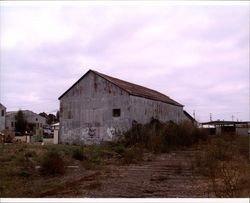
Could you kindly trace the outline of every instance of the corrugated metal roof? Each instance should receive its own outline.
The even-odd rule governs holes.
[[[94,72],[100,76],[104,78],[112,83],[116,85],[130,94],[135,96],[144,97],[146,98],[164,102],[175,105],[179,106],[183,106],[169,97],[159,92],[142,86],[125,81],[119,79],[103,74],[96,71],[92,71]]]
[[[74,84],[62,95],[58,98],[60,99],[74,86],[88,73],[91,71],[96,74],[108,81],[112,83],[130,94],[135,96],[142,97],[158,101],[160,101],[174,105],[179,106],[183,106],[183,105],[175,101],[169,97],[159,92],[142,86],[135,84],[106,75],[93,70],[90,70],[85,74]]]
[[[218,121],[203,122],[202,125],[229,125],[242,124],[246,124],[250,123],[250,121],[228,121],[216,120]]]

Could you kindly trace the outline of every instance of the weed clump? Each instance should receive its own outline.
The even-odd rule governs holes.
[[[63,159],[60,154],[56,151],[54,150],[50,150],[52,151],[48,151],[44,156],[41,165],[41,173],[47,175],[57,175],[64,174],[65,172],[65,163]]]
[[[37,155],[35,151],[29,151],[25,152],[24,156],[28,158],[34,157],[38,156]]]
[[[226,135],[222,135],[219,137],[215,137],[214,142],[204,148],[201,152],[197,153],[195,159],[195,163],[196,169],[200,173],[208,178],[212,184],[212,189],[214,193],[217,197],[241,197],[246,195],[249,187],[249,179],[247,175],[248,165],[244,156],[239,149],[241,149],[239,140],[242,138],[233,138]]]
[[[118,144],[112,147],[112,150],[117,153],[121,155],[122,154],[126,151],[126,150],[125,146],[121,143]]]
[[[127,149],[126,149],[122,155],[122,159],[121,159],[123,164],[129,164],[136,163],[143,160],[143,148],[139,145],[135,145],[131,147]]]
[[[198,128],[189,122],[183,122],[179,124],[176,124],[170,121],[165,123],[159,121],[153,118],[150,123],[144,125],[135,123],[132,128],[124,134],[123,142],[124,142],[126,146],[132,146],[136,144],[141,144],[145,148],[150,151],[156,153],[161,153],[168,152],[169,148],[187,147],[200,141],[205,141],[209,135],[202,129]]]
[[[81,160],[86,160],[86,156],[84,154],[83,149],[79,148],[77,148],[73,150],[72,157],[73,158],[77,160],[83,161]]]

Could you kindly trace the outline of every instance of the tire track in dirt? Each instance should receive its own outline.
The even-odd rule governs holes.
[[[207,197],[208,186],[206,178],[194,172],[191,167],[192,159],[194,155],[194,151],[190,150],[179,151],[158,155],[154,161],[150,162],[144,162],[139,165],[131,165],[124,167],[115,168],[111,175],[104,178],[102,184],[103,192],[99,190],[99,193],[92,195],[100,197]]]
[[[95,177],[100,175],[100,172],[95,172],[90,175],[88,175],[76,180],[66,182],[66,183],[58,187],[52,189],[48,191],[44,192],[39,195],[39,197],[45,197],[52,196],[56,195],[55,196],[63,191],[68,189],[69,188],[74,189],[72,188],[77,187],[77,185],[83,182],[90,181],[91,181],[96,178]]]
[[[131,198],[136,197],[151,197],[172,198],[181,197],[179,198],[190,197],[207,197],[211,196],[208,192],[209,187],[208,180],[203,176],[195,172],[194,171],[191,166],[192,161],[196,152],[195,150],[184,150],[180,151],[174,151],[170,153],[157,155],[153,161],[146,161],[136,164],[123,166],[119,165],[110,165],[101,170],[89,176],[83,177],[77,180],[66,183],[64,186],[60,187],[42,194],[41,197],[47,197],[51,196],[56,197],[110,197],[108,198],[117,197]]]

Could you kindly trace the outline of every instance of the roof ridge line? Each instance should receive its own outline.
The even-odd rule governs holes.
[[[159,101],[177,106],[183,106],[181,107],[185,106],[177,102],[168,96],[160,92],[153,89],[151,89],[147,87],[133,83],[117,78],[104,74],[92,69],[90,69],[79,79],[66,91],[58,98],[59,100],[68,92],[80,81],[90,72],[91,72],[106,80],[119,88],[126,92],[130,95],[141,97],[157,101]]]

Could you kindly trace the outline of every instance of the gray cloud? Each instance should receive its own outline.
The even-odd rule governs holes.
[[[215,119],[231,119],[232,115],[242,120],[248,120],[249,78],[248,70],[249,66],[249,11],[247,6],[111,6],[72,6],[43,7],[35,6],[31,8],[27,6],[2,6],[1,30],[1,101],[10,110],[21,108],[28,109],[38,112],[45,111],[49,112],[59,108],[57,98],[90,68],[107,74],[161,91],[185,105],[186,109],[191,113],[195,110],[198,118],[202,121],[208,120],[211,112]]]

